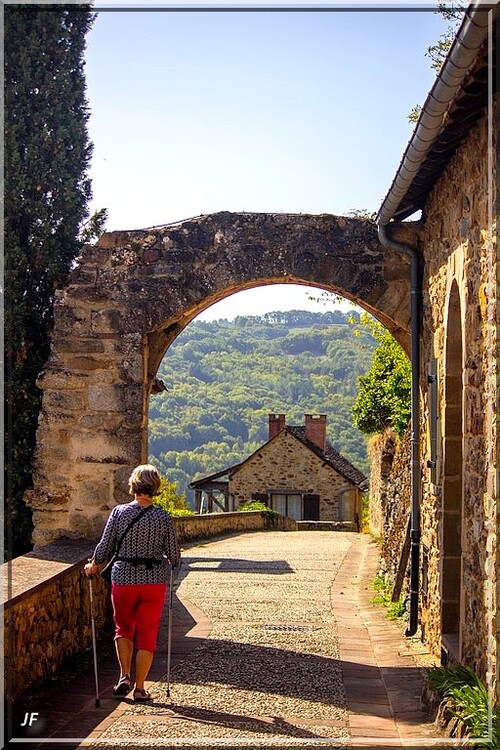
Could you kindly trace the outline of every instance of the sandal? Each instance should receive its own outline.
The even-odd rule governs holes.
[[[113,688],[113,695],[118,697],[125,696],[130,692],[131,688],[131,683],[129,675],[125,675],[120,678],[118,682]]]
[[[135,688],[133,696],[134,702],[139,703],[143,703],[151,700],[152,698],[151,694],[147,690]]]

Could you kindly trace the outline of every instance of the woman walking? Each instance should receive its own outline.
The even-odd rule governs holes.
[[[172,567],[180,566],[180,552],[172,520],[169,514],[160,508],[153,506],[153,498],[158,492],[161,480],[159,472],[153,465],[139,465],[132,473],[129,480],[129,492],[134,495],[134,500],[127,504],[116,506],[111,512],[92,559],[84,567],[85,574],[90,576],[100,571],[117,551],[111,574],[111,596],[115,626],[115,644],[120,670],[119,679],[112,691],[116,697],[126,696],[132,688],[131,673],[135,634],[136,640],[134,702],[145,702],[151,699],[151,695],[145,688],[145,682],[153,660],[158,630],[169,577],[169,562]]]

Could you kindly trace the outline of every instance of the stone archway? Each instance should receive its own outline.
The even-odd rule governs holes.
[[[339,293],[375,315],[408,350],[409,312],[409,262],[406,255],[384,249],[378,241],[374,223],[360,219],[327,215],[237,214],[224,212],[148,229],[106,233],[96,245],[86,246],[66,288],[57,295],[51,355],[38,382],[43,394],[35,460],[34,487],[25,496],[34,513],[34,543],[42,546],[60,537],[97,538],[111,507],[124,499],[124,489],[131,467],[146,459],[148,399],[158,366],[169,345],[192,319],[211,304],[235,292],[264,284],[303,283]]]

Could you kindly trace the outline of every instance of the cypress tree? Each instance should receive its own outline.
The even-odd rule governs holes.
[[[55,290],[62,285],[81,248],[79,227],[87,216],[91,189],[87,172],[92,150],[87,131],[88,112],[85,93],[84,60],[85,37],[92,23],[90,5],[5,5],[4,10],[5,43],[4,49],[5,211],[5,407],[6,429],[5,464],[6,476],[5,529],[7,534],[6,557],[15,557],[31,548],[31,514],[21,498],[32,481],[32,466],[41,396],[36,380],[48,357],[50,332],[53,325],[53,304]]]

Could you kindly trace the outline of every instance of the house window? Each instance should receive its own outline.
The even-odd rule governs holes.
[[[265,505],[268,506],[268,494],[266,493],[262,493],[256,492],[251,494],[251,499],[255,501],[261,502]]]
[[[303,510],[302,495],[297,493],[271,493],[271,508],[282,515],[287,516],[295,520],[302,520],[303,516]]]

